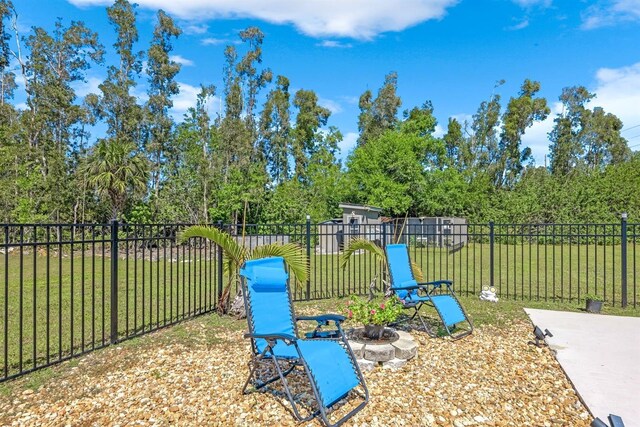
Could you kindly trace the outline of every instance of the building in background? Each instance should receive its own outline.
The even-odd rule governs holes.
[[[316,253],[338,253],[348,246],[349,241],[356,238],[363,238],[372,241],[381,246],[385,243],[397,242],[420,247],[432,247],[458,249],[467,244],[467,222],[465,218],[449,217],[415,217],[394,219],[380,216],[382,209],[377,207],[345,203],[338,206],[344,211],[342,217],[322,222],[317,227]]]

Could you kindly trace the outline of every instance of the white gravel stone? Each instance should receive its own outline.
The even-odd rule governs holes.
[[[407,360],[405,359],[394,358],[390,360],[382,363],[384,369],[388,369],[395,370],[399,369],[404,366],[407,362]]]

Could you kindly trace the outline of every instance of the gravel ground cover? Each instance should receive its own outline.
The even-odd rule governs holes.
[[[100,351],[9,383],[0,389],[0,425],[102,426],[107,425],[257,426],[321,425],[317,420],[302,424],[296,423],[285,400],[277,392],[242,395],[241,390],[248,372],[249,342],[241,337],[247,323],[208,315],[153,334]],[[531,324],[519,316],[495,326],[488,324],[479,326],[471,336],[454,343],[448,339],[432,339],[420,332],[412,332],[419,344],[418,355],[404,367],[396,371],[377,369],[365,375],[371,398],[367,407],[346,424],[353,426],[463,426],[475,425],[512,426],[588,426],[591,418],[549,350],[528,345],[531,335]],[[301,307],[298,312],[315,313],[313,306]],[[336,413],[347,411],[352,403],[348,400]]]

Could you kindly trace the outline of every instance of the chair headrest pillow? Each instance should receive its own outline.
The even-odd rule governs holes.
[[[261,267],[257,266],[253,269],[253,273],[250,279],[251,281],[251,286],[255,291],[262,292],[280,292],[286,290],[287,280],[288,276],[285,270],[280,268]]]

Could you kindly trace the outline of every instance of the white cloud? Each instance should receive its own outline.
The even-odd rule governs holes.
[[[208,29],[208,25],[204,24],[183,24],[182,27],[184,33],[188,35],[197,35],[206,33]]]
[[[97,94],[101,94],[99,87],[99,85],[105,80],[100,78],[94,77],[89,77],[86,82],[75,82],[73,86],[75,93],[78,98],[82,98],[91,93]]]
[[[599,69],[596,74],[597,86],[593,91],[598,96],[589,103],[591,108],[598,106],[602,107],[607,112],[613,113],[621,119],[625,127],[628,127],[640,124],[640,110],[638,107],[640,104],[640,62],[633,65],[616,69],[606,68]]]
[[[465,113],[460,113],[458,114],[453,115],[450,117],[456,119],[462,126],[466,122],[470,124],[471,124],[474,115]]]
[[[447,130],[442,126],[439,124],[437,124],[434,131],[433,136],[437,138],[441,138],[442,137],[446,134]]]
[[[590,6],[583,14],[582,28],[587,30],[614,25],[620,22],[629,21],[640,21],[640,0],[610,0],[605,3],[602,3]]]
[[[359,101],[359,97],[357,96],[346,96],[344,95],[339,98],[348,104],[354,105],[358,105]]]
[[[607,112],[614,114],[621,119],[625,129],[640,124],[640,110],[638,106],[640,102],[640,62],[633,65],[614,69],[610,68],[602,68],[597,71],[595,87],[588,89],[597,95],[589,104],[588,108],[601,107]],[[531,148],[537,164],[543,164],[545,154],[547,154],[549,145],[548,134],[552,129],[555,116],[562,111],[562,106],[558,101],[551,105],[552,112],[545,121],[537,123],[527,130],[522,140],[523,145]],[[622,134],[627,138],[634,135]]]
[[[183,82],[178,82],[180,93],[173,98],[173,107],[171,111],[171,114],[176,121],[181,121],[188,109],[195,106],[197,101],[197,97],[201,90],[200,86],[193,86]],[[220,104],[220,100],[216,95],[207,103],[207,109],[210,115],[218,111]]]
[[[443,18],[448,8],[456,4],[459,0],[404,0],[400,7],[396,1],[382,0],[274,0],[270,1],[258,0],[184,0],[177,2],[173,0],[136,0],[141,7],[155,10],[162,9],[184,19],[230,19],[253,18],[276,24],[292,24],[301,32],[314,37],[335,36],[362,39],[370,39],[381,33],[391,31],[399,31],[429,20]],[[67,0],[76,6],[107,5],[111,4],[113,0]]]
[[[343,140],[339,142],[338,147],[340,149],[340,153],[339,158],[344,161],[349,155],[352,151],[357,145],[358,133],[354,132],[348,132],[343,135]]]
[[[317,46],[331,48],[351,48],[352,44],[348,43],[344,43],[334,40],[323,40],[323,41],[315,45]]]
[[[343,111],[343,109],[341,105],[337,102],[332,100],[323,98],[319,98],[317,103],[321,106],[326,108],[331,111],[332,114],[337,114]]]
[[[183,66],[194,66],[194,62],[193,61],[183,57],[180,55],[172,55],[169,59]]]
[[[507,27],[507,30],[514,31],[520,30],[525,28],[529,26],[529,21],[528,19],[524,19],[524,20],[514,25]]]
[[[210,38],[205,38],[201,40],[201,44],[206,46],[211,45],[218,45],[236,43],[238,42],[225,38],[220,38],[208,37]]]

